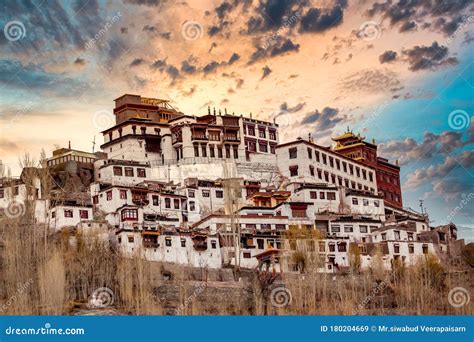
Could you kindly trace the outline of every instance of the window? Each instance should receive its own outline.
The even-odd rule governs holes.
[[[195,197],[195,193],[194,190],[188,190],[188,197],[193,198]]]
[[[136,209],[126,209],[122,211],[122,220],[128,220],[137,221],[138,219],[138,210]]]
[[[88,211],[86,210],[81,210],[79,211],[80,215],[80,218],[83,219],[88,219],[89,215],[88,216]]]
[[[315,158],[318,163],[320,162],[320,158],[319,151],[315,151]]]
[[[145,178],[146,176],[146,170],[143,168],[137,168],[137,176],[141,178]]]
[[[264,249],[264,239],[257,239],[257,248],[260,249]]]
[[[398,254],[400,253],[400,249],[399,244],[395,244],[394,247],[394,254]]]
[[[99,202],[99,197],[100,196],[96,195],[92,197],[93,201],[93,204],[98,204]]]
[[[413,241],[414,237],[414,233],[409,232],[407,233],[408,239],[409,241]]]
[[[308,147],[307,150],[308,154],[308,158],[311,159],[312,159],[312,149]]]
[[[185,238],[181,238],[180,243],[181,241],[181,247],[186,247],[186,239]]]
[[[359,227],[360,233],[367,233],[368,231],[368,226],[364,225],[360,225]]]
[[[235,145],[233,148],[234,159],[238,159],[238,149]]]
[[[334,243],[330,243],[329,246],[329,252],[335,252],[335,245]]]
[[[120,190],[119,195],[120,193],[120,199],[127,199],[127,191],[125,190]]]
[[[132,167],[125,167],[125,176],[130,177],[134,177],[134,172]]]
[[[314,166],[313,165],[309,165],[310,175],[313,176],[315,175],[314,170]]]
[[[209,145],[210,156],[211,158],[215,158],[215,152],[214,145]]]
[[[207,157],[207,151],[206,146],[207,145],[203,144],[201,146],[202,153],[202,157]]]
[[[159,204],[159,197],[157,195],[153,195],[152,198],[152,202],[153,206],[158,206]]]
[[[352,204],[354,205],[358,205],[358,199],[356,198],[352,198]]]
[[[345,233],[349,233],[353,232],[353,226],[351,225],[344,225],[344,231]]]
[[[272,140],[276,140],[276,132],[271,130],[269,130],[269,139]]]
[[[106,192],[106,197],[107,201],[113,200],[112,199],[112,192],[111,190]]]
[[[255,135],[255,130],[254,126],[247,126],[248,135],[256,136]]]
[[[195,211],[195,202],[193,201],[189,201],[189,210],[191,211]]]
[[[346,252],[347,250],[347,244],[344,242],[340,243],[338,243],[338,251],[341,252]]]
[[[165,208],[171,208],[171,199],[169,198],[165,198]]]
[[[379,200],[374,200],[374,205],[375,207],[379,207],[380,203],[379,204]]]
[[[166,239],[165,237],[165,246],[167,247],[171,247],[172,245],[172,243],[171,238],[167,237]]]
[[[338,225],[332,225],[331,228],[331,232],[333,233],[340,232],[340,226]]]
[[[313,199],[317,199],[317,192],[315,191],[310,191],[310,198]]]
[[[217,247],[217,242],[215,240],[211,240],[211,247],[212,249],[216,249]]]
[[[325,199],[325,192],[320,192],[320,199]]]
[[[243,258],[251,258],[251,253],[249,252],[244,252],[243,254]]]
[[[413,244],[409,244],[408,247],[408,252],[411,254],[415,253],[414,252],[414,246]]]
[[[266,152],[268,151],[267,147],[267,143],[259,143],[259,151],[262,152]]]
[[[266,135],[265,128],[259,128],[259,137],[262,138],[266,138]]]
[[[400,231],[394,231],[394,239],[396,240],[400,240]]]
[[[428,245],[424,244],[423,243],[422,248],[423,254],[427,254],[428,252]]]
[[[210,197],[210,191],[208,190],[202,190],[202,196],[205,197]]]
[[[370,231],[371,233],[375,231],[378,227],[376,226],[370,226]]]
[[[216,190],[216,198],[223,198],[223,191],[221,190]]]
[[[295,177],[293,176],[298,176],[298,165],[293,165],[295,166],[291,166],[289,167],[290,175],[290,176]]]
[[[369,204],[369,200],[367,199],[363,199],[363,206],[368,206]]]
[[[195,145],[194,146],[194,155],[195,157],[199,157],[199,148],[197,144]]]
[[[114,176],[122,176],[122,167],[113,167],[113,172]]]
[[[336,200],[336,194],[333,192],[327,192],[327,199],[331,201]]]
[[[223,158],[223,154],[222,147],[218,146],[217,148],[218,154],[218,158]]]
[[[326,166],[327,162],[327,156],[324,154],[322,154],[322,160],[323,164],[325,164]]]
[[[180,207],[180,200],[178,199],[174,199],[173,203],[174,205],[174,209],[179,209]]]
[[[382,233],[384,234],[381,234],[382,241],[385,241],[386,239],[386,233]]]
[[[132,236],[128,236],[128,242],[130,243],[134,243],[134,237]]]
[[[289,151],[289,158],[292,159],[296,159],[297,157],[297,149],[295,146],[294,148],[290,148]]]
[[[64,217],[71,218],[73,217],[73,211],[71,210],[64,210]]]
[[[226,158],[230,158],[230,146],[226,145],[225,148],[226,154]]]

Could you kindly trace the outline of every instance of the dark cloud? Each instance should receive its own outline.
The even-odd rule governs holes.
[[[300,44],[295,44],[288,38],[283,38],[278,36],[270,46],[266,48],[261,47],[257,47],[256,51],[251,55],[248,64],[252,64],[258,61],[267,59],[290,53],[291,52],[299,52]]]
[[[455,169],[461,167],[465,170],[470,169],[474,167],[474,150],[468,150],[459,155],[455,156],[449,156],[443,160],[442,164],[432,165],[424,168],[418,169],[408,175],[406,185],[407,187],[416,188],[424,184],[428,183],[432,183],[437,180],[443,179]]]
[[[216,72],[217,69],[220,65],[220,63],[215,61],[211,61],[213,62],[209,62],[202,70],[202,71],[204,74],[208,74],[211,73]]]
[[[412,162],[430,159],[440,154],[445,156],[460,148],[469,145],[473,134],[470,131],[470,135],[467,141],[462,141],[462,132],[448,131],[444,131],[443,133],[437,134],[430,132],[425,132],[422,141],[419,143],[412,138],[407,138],[403,140],[393,140],[385,143],[379,144],[379,150],[381,154],[386,155],[391,159],[398,159],[401,164],[407,164],[408,162]]]
[[[326,12],[322,12],[319,8],[312,8],[302,17],[299,32],[307,32],[318,33],[323,32],[329,29],[337,26],[341,24],[343,20],[343,8],[340,6],[335,6],[335,7]]]
[[[180,74],[179,70],[175,67],[171,65],[168,65],[165,70],[168,75],[174,80],[180,76]]]
[[[83,66],[88,62],[84,59],[79,57],[77,57],[75,61],[73,63],[74,65]]]
[[[20,61],[4,59],[0,61],[0,84],[11,88],[15,88],[25,90],[33,90],[38,92],[67,97],[68,96],[76,96],[89,88],[89,86],[76,78],[69,77],[63,73],[52,73],[45,71],[42,67],[32,63],[23,65]]]
[[[244,80],[240,78],[236,79],[236,88],[239,89],[241,88],[244,83]]]
[[[229,59],[227,63],[228,65],[232,65],[235,62],[240,59],[240,55],[236,53],[233,53],[231,57]]]
[[[416,29],[417,25],[415,21],[411,20],[403,23],[400,27],[399,32],[403,32],[412,31]]]
[[[149,25],[145,25],[143,28],[143,31],[150,33],[156,33],[158,29],[154,26]]]
[[[171,36],[171,32],[164,32],[160,33],[160,36],[165,39],[168,40],[170,40]]]
[[[262,68],[263,73],[260,80],[262,80],[268,76],[269,76],[272,71],[268,66],[266,66]]]
[[[284,112],[294,113],[299,111],[303,109],[306,105],[306,103],[305,102],[299,103],[292,107],[289,107],[287,103],[288,102],[283,102],[280,106],[280,111],[286,111]]]
[[[166,1],[164,0],[125,0],[123,1],[127,4],[137,5],[141,5],[153,7],[157,7],[161,5]]]
[[[195,65],[189,64],[191,63],[187,60],[183,61],[182,60],[181,68],[181,72],[185,73],[186,74],[194,74],[197,72],[197,68]]]
[[[339,116],[339,110],[335,108],[326,107],[320,112],[316,109],[315,111],[308,113],[305,117],[302,122],[303,125],[314,125],[318,131],[323,131],[328,130],[333,128],[340,122],[344,120],[344,117]]]
[[[415,21],[418,18],[424,19],[429,17],[434,18],[434,24],[433,28],[447,35],[453,34],[460,26],[464,21],[469,12],[469,8],[472,4],[472,0],[401,0],[399,1],[375,2],[367,12],[368,15],[372,17],[379,14],[384,18],[389,19],[391,26],[400,25],[400,32],[402,32],[415,29],[417,25]],[[429,28],[432,26],[427,23],[423,23],[421,28]]]
[[[141,65],[145,63],[144,59],[141,58],[137,58],[135,59],[131,62],[129,66],[132,67]]]
[[[153,69],[157,69],[161,70],[165,68],[167,65],[166,59],[164,60],[156,60],[150,67]]]
[[[449,49],[444,46],[440,46],[436,41],[430,46],[416,46],[410,49],[403,50],[402,53],[406,59],[409,64],[409,69],[413,71],[424,70],[433,70],[443,65],[451,65],[459,63],[455,57],[448,57]]]
[[[389,50],[387,51],[386,51],[378,57],[381,64],[391,62],[397,59],[397,54],[395,51]]]

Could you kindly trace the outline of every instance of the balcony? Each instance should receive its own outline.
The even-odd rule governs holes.
[[[225,142],[240,142],[240,138],[235,134],[224,134],[224,136],[223,138]]]
[[[208,139],[205,133],[202,133],[194,132],[192,135],[191,139],[194,141],[197,140],[203,141],[207,141]]]

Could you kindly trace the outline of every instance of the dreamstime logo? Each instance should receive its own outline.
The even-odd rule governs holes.
[[[18,21],[14,20],[16,21],[11,21],[6,24],[4,28],[4,33],[6,38],[10,41],[17,41],[20,39],[24,38],[26,34],[26,30],[24,25],[22,22]]]
[[[33,283],[33,279],[29,279],[28,281],[22,284],[18,284],[16,293],[10,297],[4,305],[0,307],[0,313],[4,312],[5,311],[16,301],[24,294]]]
[[[103,27],[85,44],[85,48],[88,50],[98,41],[102,38],[113,25],[114,24],[118,22],[122,16],[121,12],[117,12],[113,17],[109,18],[107,18],[107,20]]]
[[[189,41],[193,41],[198,39],[202,37],[203,35],[203,28],[201,24],[195,21],[185,21],[182,26],[182,28],[181,32],[184,39]]]
[[[17,200],[12,200],[5,209],[5,212],[6,216],[13,219],[18,218],[24,215],[26,211],[26,207],[23,201]]]
[[[448,123],[450,127],[451,128],[455,130],[461,130],[465,129],[469,127],[471,122],[471,119],[469,115],[466,111],[462,110],[454,110],[449,114],[448,119]]]
[[[279,308],[285,307],[291,304],[292,300],[292,295],[290,291],[290,290],[285,287],[277,287],[272,290],[270,296],[270,300],[272,305]]]
[[[271,115],[270,115],[274,122],[277,124],[281,127],[289,127],[291,123],[291,115],[288,111],[282,110],[277,110],[279,111],[272,112]]]
[[[454,217],[474,198],[474,193],[464,194],[465,193],[461,194],[462,199],[458,205],[453,209],[441,223],[441,224],[445,225],[451,222]]]
[[[176,308],[175,314],[178,315],[182,314],[185,309],[191,304],[192,304],[199,295],[206,289],[208,285],[206,281],[205,283],[198,285],[196,289],[194,290],[193,294],[189,296],[181,306],[177,309]]]
[[[105,110],[101,110],[94,113],[92,118],[92,122],[94,127],[101,130],[104,129],[109,128],[112,124],[113,126],[114,116],[110,111]]]
[[[105,307],[110,306],[114,303],[114,296],[113,292],[110,288],[104,287],[102,287],[97,289],[93,292],[89,301],[89,304],[93,307],[97,307],[101,308]]]
[[[364,22],[359,28],[359,31],[358,36],[364,40],[367,41],[371,41],[380,37],[381,33],[380,25],[377,22],[373,21],[366,21],[368,22]]]
[[[466,289],[462,287],[456,287],[452,289],[451,289],[448,295],[448,301],[450,305],[456,308],[458,308],[468,304],[470,300],[470,295],[467,289]]]

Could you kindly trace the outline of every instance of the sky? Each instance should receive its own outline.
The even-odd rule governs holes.
[[[170,100],[174,107],[189,115],[206,115],[208,106],[219,110],[266,120],[275,120],[280,126],[281,142],[311,135],[317,144],[329,146],[332,138],[350,129],[377,143],[380,155],[400,164],[404,206],[419,210],[421,199],[433,225],[456,222],[461,237],[474,241],[474,126],[471,122],[474,111],[474,4],[469,0],[395,0],[383,1],[310,0],[178,1],[154,0],[78,1],[30,0],[0,2],[0,158],[14,175],[19,173],[18,158],[26,152],[38,159],[43,148],[49,156],[55,147],[71,144],[74,149],[92,151],[94,140],[96,150],[103,141],[100,131],[113,125],[113,99],[127,93]]]

